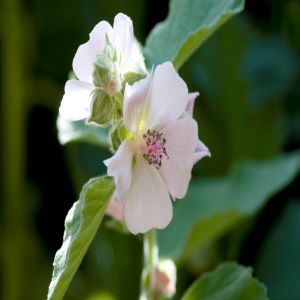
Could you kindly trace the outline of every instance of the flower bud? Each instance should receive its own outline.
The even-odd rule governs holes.
[[[94,86],[102,90],[111,97],[115,96],[120,93],[122,88],[121,71],[118,67],[117,54],[116,50],[110,42],[106,34],[106,41],[105,46],[103,50],[97,57],[97,59],[94,65],[93,82]]]
[[[114,106],[114,102],[112,98],[103,91],[99,89],[95,89],[92,93],[92,98],[91,105],[90,116],[87,120],[88,123],[95,123],[101,126],[107,126],[112,118]]]
[[[176,267],[174,262],[170,259],[161,259],[158,265],[155,270],[153,284],[154,289],[158,292],[164,295],[165,297],[170,298],[175,295],[176,289]]]

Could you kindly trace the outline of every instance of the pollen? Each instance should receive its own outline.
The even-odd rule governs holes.
[[[143,157],[147,160],[149,164],[155,166],[157,170],[158,169],[162,166],[162,161],[165,156],[168,160],[169,158],[165,146],[167,141],[166,140],[163,136],[163,134],[156,130],[152,130],[148,129],[146,133],[143,134],[143,138],[145,141],[146,147],[146,151],[143,155]]]

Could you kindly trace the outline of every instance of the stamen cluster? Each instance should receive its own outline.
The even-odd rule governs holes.
[[[158,170],[162,165],[163,154],[168,159],[170,158],[169,157],[166,150],[165,143],[166,145],[166,140],[163,136],[163,134],[156,130],[151,130],[149,128],[145,134],[143,134],[143,139],[145,140],[146,146],[146,153],[143,154],[143,157],[147,160],[150,165],[154,165]]]

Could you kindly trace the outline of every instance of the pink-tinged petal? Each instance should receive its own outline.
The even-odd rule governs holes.
[[[162,130],[166,142],[165,146],[169,159],[165,158],[163,159],[160,171],[171,195],[175,198],[183,198],[186,194],[191,176],[191,170],[193,165],[194,157],[193,155],[196,148],[198,137],[198,129],[196,121],[188,116],[178,120]]]
[[[122,142],[114,156],[104,161],[104,163],[107,167],[107,174],[114,177],[116,188],[116,198],[119,200],[123,199],[124,194],[127,192],[130,187],[132,179],[132,164],[133,154],[129,142],[126,140]]]
[[[178,74],[174,68],[171,62],[167,62],[157,66],[154,72],[151,87],[149,105],[149,109],[147,118],[147,122],[148,128],[159,127],[164,127],[170,123],[176,120],[185,112],[188,102],[188,90],[186,85],[182,78]]]
[[[149,75],[145,78],[136,82],[132,85],[126,85],[124,94],[123,111],[123,118],[125,126],[130,132],[136,132],[140,125],[141,118],[147,107],[148,96],[147,96],[152,77],[152,74],[147,74]]]
[[[98,53],[99,55],[104,48],[106,41],[106,34],[110,40],[113,44],[113,34],[112,29],[109,23],[105,21],[100,21],[94,28],[90,34],[90,38],[89,41],[79,47],[77,51],[73,60],[73,69],[76,75],[80,80],[85,81],[91,83],[93,82],[93,76],[94,64],[96,61]]]
[[[193,162],[194,164],[198,162],[201,159],[206,156],[211,157],[211,154],[209,150],[205,144],[202,141],[198,140],[197,143],[196,149],[193,155]]]
[[[119,13],[115,16],[114,21],[113,29],[115,40],[115,44],[121,55],[121,60],[127,62],[130,58],[132,53],[132,49],[134,40],[134,37],[132,21],[129,17],[121,13]]]
[[[129,231],[134,234],[146,232],[153,228],[157,228],[161,229],[166,227],[172,219],[172,203],[164,182],[156,169],[148,164],[148,162],[141,157],[138,157],[134,168],[132,184],[125,197],[125,221]]]
[[[164,294],[164,295],[168,296],[168,298],[172,297],[175,293],[176,291],[176,267],[174,263],[171,259],[164,259],[160,261],[158,265],[155,269],[153,279],[153,288],[157,291]]]
[[[65,119],[73,121],[84,119],[88,117],[90,112],[90,95],[92,91],[92,85],[88,83],[77,80],[68,80],[65,85],[65,93],[61,102],[59,110],[59,114]]]
[[[189,93],[188,96],[188,104],[186,110],[187,114],[190,114],[188,115],[193,116],[194,105],[195,99],[199,96],[199,92],[192,92],[194,93]]]
[[[123,201],[119,201],[115,198],[114,194],[113,196],[109,202],[107,207],[106,210],[106,214],[110,215],[112,217],[116,220],[121,221],[123,221],[124,217],[124,203]]]

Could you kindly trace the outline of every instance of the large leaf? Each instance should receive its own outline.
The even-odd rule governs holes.
[[[219,27],[232,16],[240,12],[244,6],[244,0],[200,0],[196,1],[192,0],[173,0],[170,4],[170,9],[169,14],[166,20],[155,27],[150,34],[146,42],[145,51],[145,55],[148,61],[148,65],[157,64],[167,61],[173,61],[175,68],[179,68],[208,37]]]
[[[215,270],[200,277],[188,290],[183,297],[182,300],[238,300],[267,300],[266,288],[264,286],[251,276],[252,269],[233,263],[224,263]]]
[[[114,190],[114,180],[110,177],[104,176],[102,177],[94,178],[84,185],[79,197],[79,201],[75,202],[73,206],[68,213],[65,223],[65,229],[62,247],[57,252],[55,256],[53,266],[54,266],[51,283],[50,283],[47,300],[57,300],[62,299],[90,244],[94,236],[98,229],[104,215],[107,204]]]
[[[259,252],[255,269],[258,278],[264,281],[268,287],[268,293],[271,299],[275,300],[290,299],[298,299],[300,294],[300,288],[299,284],[300,274],[300,205],[300,199],[295,199],[297,200],[290,201],[277,222],[274,225],[271,230],[269,235],[265,239]]]
[[[249,21],[239,16],[229,22],[214,34],[193,57],[185,66],[185,78],[189,78],[189,85],[202,94],[196,101],[194,115],[200,124],[199,128],[201,137],[213,155],[213,159],[204,161],[195,166],[197,171],[207,174],[225,174],[232,162],[242,158],[264,159],[279,153],[285,144],[286,123],[283,118],[282,104],[287,91],[295,79],[295,73],[298,63],[295,56],[282,39],[278,38],[267,39],[259,33],[255,32]]]
[[[98,126],[90,124],[88,125],[83,121],[69,121],[64,119],[59,116],[57,120],[58,137],[61,144],[63,145],[72,142],[80,141],[98,145],[108,148],[109,147],[108,138],[108,131]]]
[[[175,204],[173,222],[164,230],[159,232],[158,237],[161,254],[171,256],[176,259],[178,259],[192,253],[199,247],[203,246],[221,236],[244,218],[248,217],[256,213],[266,202],[270,197],[289,184],[295,177],[299,171],[300,167],[300,152],[297,151],[293,153],[280,155],[268,160],[262,161],[241,161],[233,167],[227,176],[219,178],[203,178],[193,181],[184,200],[178,200]]]

